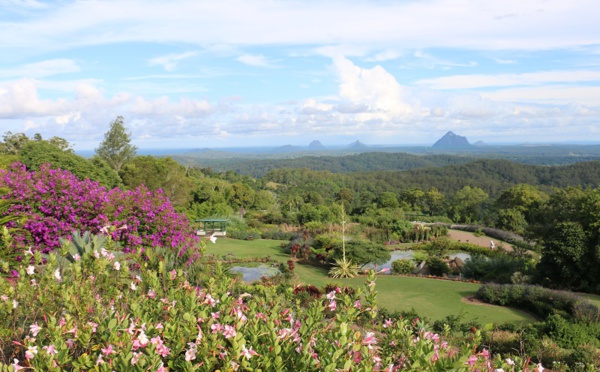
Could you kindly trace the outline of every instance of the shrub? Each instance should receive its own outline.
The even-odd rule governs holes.
[[[14,241],[22,247],[31,246],[46,253],[60,246],[59,238],[69,236],[73,230],[87,231],[96,234],[108,226],[115,227],[110,232],[112,239],[120,243],[126,251],[147,247],[164,246],[184,250],[194,246],[198,239],[192,234],[187,217],[177,213],[162,191],[151,192],[143,186],[134,190],[124,191],[117,188],[108,191],[97,183],[87,179],[82,181],[67,171],[52,169],[46,164],[38,172],[29,172],[21,165],[15,162],[8,171],[0,170],[0,186],[5,187],[10,191],[3,197],[16,201],[6,213],[23,217],[27,219],[22,228],[29,233],[17,235]]]
[[[261,232],[261,235],[263,239],[277,240],[290,240],[297,235],[293,232],[277,230],[278,229],[270,229]]]
[[[415,266],[412,260],[400,259],[392,262],[391,267],[392,265],[392,272],[396,274],[410,274],[414,272]]]
[[[239,231],[241,230],[234,230],[232,231],[228,231],[227,233],[228,237],[233,238],[231,239],[246,240],[252,240],[259,239],[261,238],[261,234],[259,231],[253,230]]]
[[[427,266],[431,275],[440,276],[442,276],[449,273],[450,269],[447,263],[443,260],[437,257],[431,257],[427,259]]]
[[[529,311],[544,319],[553,314],[559,314],[563,316],[577,321],[588,322],[599,317],[599,309],[594,305],[571,292],[551,290],[543,287],[527,285],[510,285],[486,284],[481,286],[476,293],[476,297],[481,300],[490,303],[505,306],[510,306]]]
[[[466,260],[465,265],[462,270],[462,273],[466,278],[478,280],[484,282],[493,282],[501,284],[508,284],[512,283],[513,275],[516,272],[522,272],[526,270],[526,266],[524,261],[505,256],[489,258],[477,255],[473,255],[470,260]]]

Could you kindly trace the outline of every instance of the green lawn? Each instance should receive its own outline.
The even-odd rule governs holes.
[[[449,315],[456,315],[463,312],[466,319],[476,320],[483,324],[490,323],[517,322],[531,322],[536,319],[524,312],[504,307],[472,304],[463,302],[463,297],[472,295],[480,288],[478,284],[448,281],[414,277],[405,277],[381,275],[377,279],[378,302],[380,306],[392,311],[397,310],[409,310],[413,309],[419,314],[432,320],[437,320]],[[284,253],[280,245],[282,241],[265,240],[245,241],[221,238],[216,244],[208,243],[206,253],[222,256],[230,253],[240,258],[259,257],[268,257],[281,262],[289,260],[289,255]],[[337,283],[349,286],[359,286],[365,281],[364,277],[348,279],[334,279],[327,277],[327,269],[297,264],[295,271],[302,283],[323,287],[329,283]]]

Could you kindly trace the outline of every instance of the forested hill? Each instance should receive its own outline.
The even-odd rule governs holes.
[[[335,173],[349,173],[384,170],[405,170],[445,166],[475,161],[476,157],[440,154],[432,155],[417,155],[405,153],[370,152],[343,156],[307,156],[289,159],[255,159],[241,158],[219,159],[189,159],[179,156],[173,157],[181,163],[185,164],[190,162],[195,163],[202,167],[210,167],[219,172],[231,170],[237,173],[259,178],[265,175],[269,170],[284,168],[304,168],[317,171],[326,170]]]
[[[568,165],[583,162],[600,160],[600,147],[569,147],[565,146],[551,147],[501,147],[497,146],[459,153],[422,153],[374,151],[351,154],[323,155],[308,155],[302,156],[290,154],[283,158],[281,154],[276,155],[270,154],[248,154],[244,156],[234,155],[227,158],[225,153],[221,153],[216,157],[199,157],[195,155],[184,155],[180,154],[171,156],[178,162],[187,166],[195,166],[203,168],[212,168],[215,172],[233,171],[239,174],[248,175],[259,178],[265,175],[270,170],[282,168],[304,168],[312,170],[326,170],[335,173],[350,173],[372,171],[396,171],[447,166],[469,163],[478,159],[503,159],[523,164],[538,165]]]
[[[453,193],[465,186],[478,187],[482,189],[492,197],[497,197],[503,190],[517,184],[524,183],[547,189],[554,187],[580,186],[584,188],[591,187],[598,187],[600,183],[600,161],[585,162],[562,166],[541,166],[521,164],[505,160],[486,159],[473,161],[465,164],[423,169],[416,169],[404,171],[382,171],[360,172],[349,174],[336,174],[324,171],[314,172],[304,169],[279,169],[270,171],[263,180],[310,189],[319,184],[332,183],[354,190],[367,190],[375,193],[400,189],[417,188],[423,190],[427,190],[433,187],[444,193]]]

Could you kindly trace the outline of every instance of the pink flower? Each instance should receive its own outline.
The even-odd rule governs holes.
[[[335,311],[337,307],[337,305],[336,301],[330,301],[328,307],[331,311]]]
[[[327,295],[327,299],[331,301],[332,300],[334,300],[336,295],[336,291],[334,290],[330,292]]]
[[[96,333],[97,329],[97,328],[99,325],[97,323],[93,322],[88,322],[88,324],[92,329],[92,333]]]
[[[244,344],[242,347],[242,354],[246,359],[250,359],[253,355],[258,355],[252,348],[251,346],[248,350]]]
[[[119,262],[117,261],[115,261],[113,265],[114,270],[119,271],[121,266]]]
[[[116,354],[116,352],[113,348],[111,344],[109,344],[108,347],[104,348],[101,349],[102,353],[106,356],[108,356],[112,354]]]
[[[35,358],[34,357],[38,352],[37,346],[28,346],[28,348],[26,352],[25,351],[25,356],[27,360],[31,359]]]
[[[25,369],[25,367],[19,365],[19,360],[15,358],[13,361],[12,368],[13,366],[14,371],[19,371],[23,369]]]
[[[139,361],[142,355],[142,352],[134,352],[131,361],[131,365],[136,365]]]
[[[185,359],[186,361],[190,361],[196,359],[197,347],[196,343],[188,343],[189,348],[186,352],[185,355]]]
[[[43,351],[44,349],[48,355],[54,355],[58,354],[58,352],[55,348],[55,346],[51,344],[43,347]]]
[[[479,358],[475,355],[471,355],[465,363],[472,367],[474,366],[478,359]]]
[[[541,363],[538,363],[538,365],[536,369],[537,372],[541,372],[544,371],[545,368],[543,367]]]
[[[164,366],[162,362],[161,363],[161,364],[157,370],[156,372],[168,372],[168,369],[165,367]]]
[[[374,332],[367,332],[365,335],[365,337],[362,342],[363,345],[367,345],[369,349],[372,349],[374,347],[372,346],[377,344],[377,340],[375,336],[374,337]]]
[[[354,306],[356,309],[360,309],[361,308],[361,304],[359,300],[356,300],[354,304]]]
[[[30,325],[30,331],[33,337],[36,337],[41,330],[42,329],[37,323],[33,323],[35,324]]]
[[[223,333],[223,336],[228,339],[229,338],[235,337],[237,334],[235,328],[229,325],[225,325]]]
[[[149,298],[154,299],[156,296],[155,292],[151,289],[147,292],[149,293],[147,294]]]
[[[391,327],[393,324],[392,319],[389,318],[384,322],[383,327],[386,328]]]

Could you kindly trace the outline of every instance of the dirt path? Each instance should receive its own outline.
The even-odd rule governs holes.
[[[473,233],[459,230],[449,230],[448,233],[450,238],[457,241],[461,242],[465,242],[489,248],[490,246],[490,241],[493,241],[496,248],[502,245],[503,248],[508,251],[512,251],[513,248],[512,245],[494,238],[489,237],[484,235],[479,237],[475,236]]]

